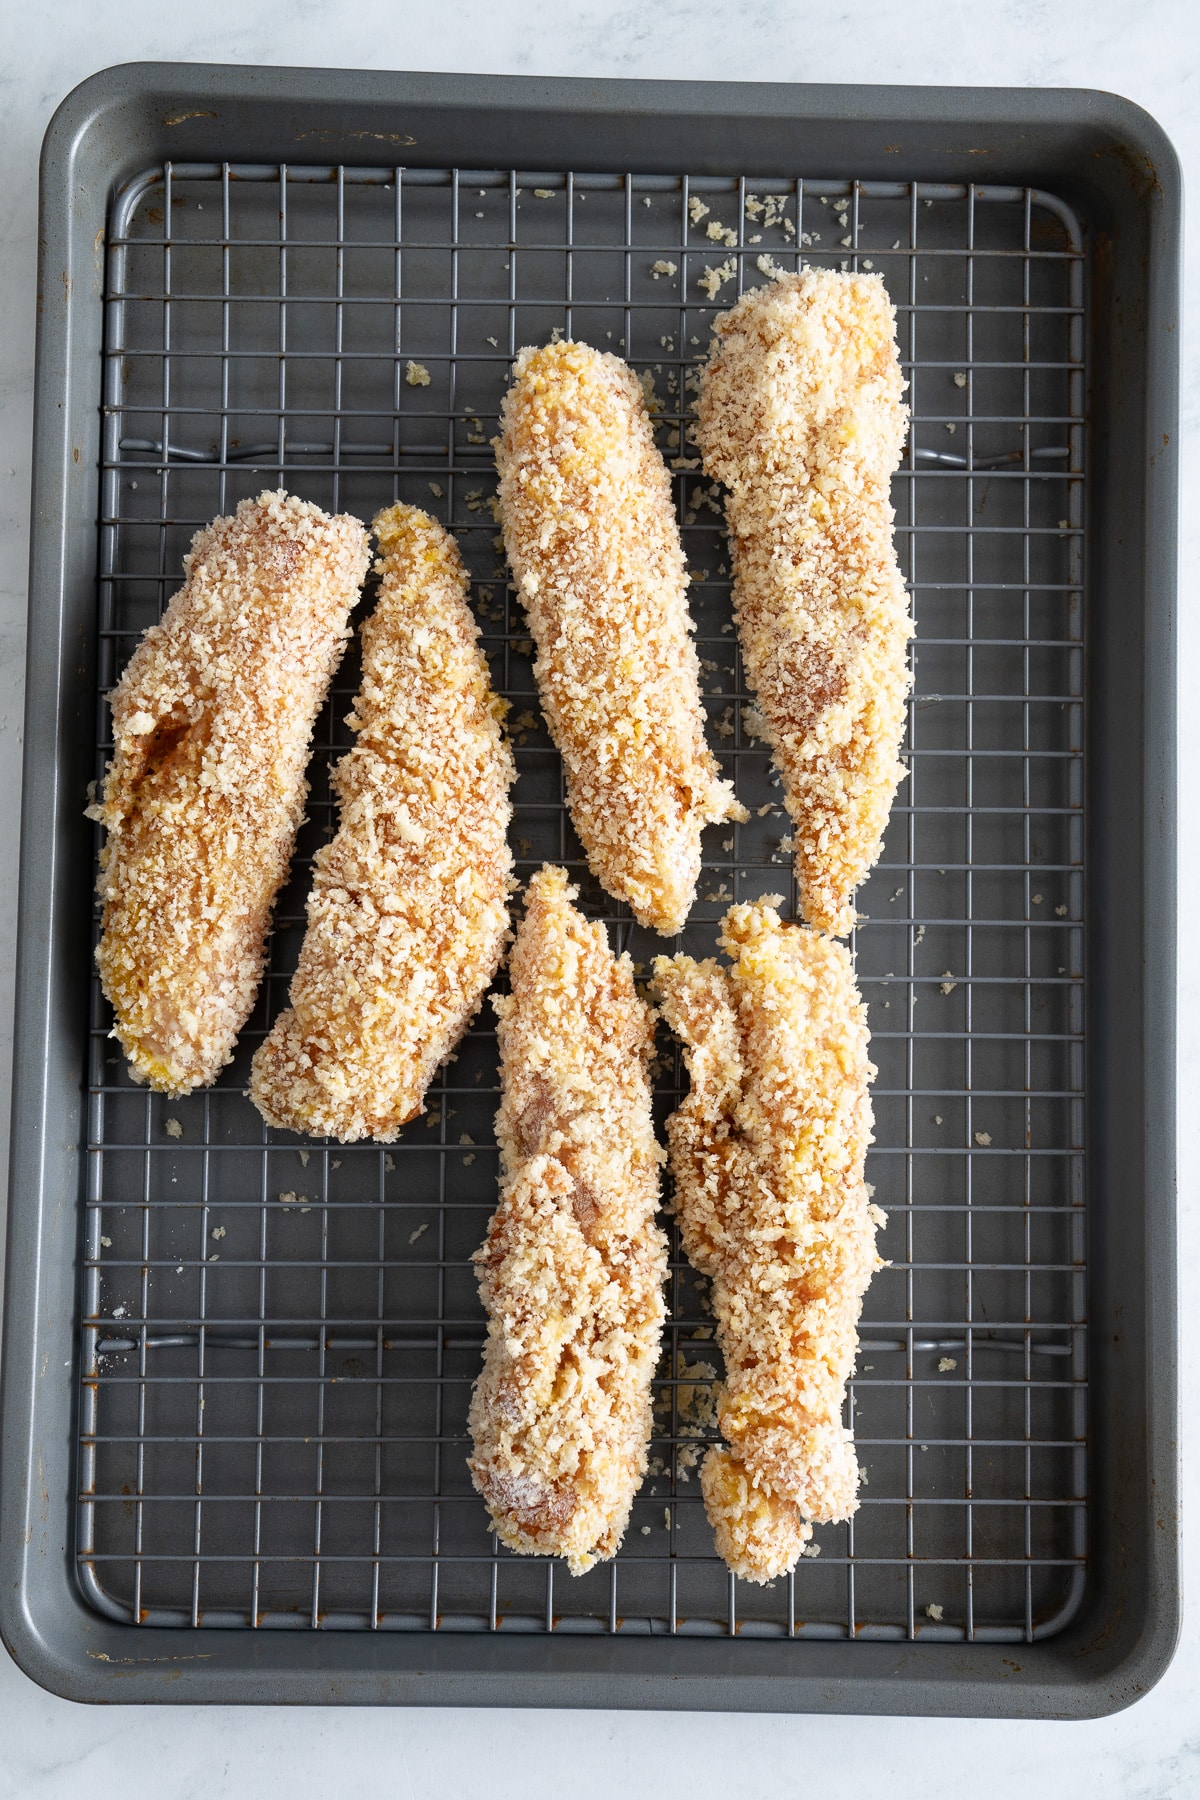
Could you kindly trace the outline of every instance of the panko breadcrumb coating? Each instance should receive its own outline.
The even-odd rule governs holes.
[[[894,555],[890,484],[908,428],[892,306],[880,276],[809,269],[747,294],[714,324],[718,339],[703,377],[699,416],[705,470],[724,483],[735,580],[734,603],[745,665],[784,782],[786,806],[795,824],[795,864],[804,918],[817,929],[842,935],[854,926],[853,892],[878,857],[894,794],[906,771],[898,756],[910,683],[906,648],[912,629],[905,586]]]
[[[475,1448],[468,1465],[501,1541],[514,1551],[564,1557],[575,1575],[615,1553],[625,1532],[633,1497],[646,1471],[651,1422],[651,1383],[659,1353],[668,1244],[655,1219],[662,1154],[653,1133],[649,1072],[654,1016],[636,994],[629,956],[613,957],[603,923],[588,923],[575,908],[564,870],[547,866],[533,878],[511,960],[512,996],[492,1000],[498,1015],[503,1089],[496,1130],[502,1156],[502,1193],[477,1261],[481,1296],[490,1315],[484,1365],[472,1398],[469,1422]]]
[[[111,696],[114,748],[100,800],[87,811],[109,831],[100,859],[103,921],[97,956],[103,989],[114,1009],[116,1031],[136,1077],[174,1098],[211,1083],[230,1058],[261,978],[271,910],[289,863],[307,792],[305,770],[313,725],[341,656],[369,557],[365,528],[348,514],[334,517],[282,491],[262,493],[197,533],[184,563],[186,579],[158,625],[148,629]]]
[[[506,704],[496,698],[466,596],[468,579],[452,537],[424,512],[399,503],[376,517],[373,528],[381,546],[379,598],[363,629],[363,683],[348,721],[358,738],[331,778],[340,801],[339,831],[316,855],[306,934],[285,1010],[254,1057],[250,1094],[268,1124],[314,1135],[388,1142],[421,1110],[428,1083],[473,1016],[500,962],[508,923],[507,896],[512,864],[506,838],[514,766],[500,726]]]
[[[640,922],[669,935],[681,929],[694,899],[705,823],[746,817],[705,742],[698,664],[686,601],[688,578],[666,468],[656,447],[642,386],[623,360],[580,343],[560,342],[521,352],[501,416],[502,436],[496,441],[504,538],[538,653],[535,669],[547,722],[562,756],[571,815],[594,874],[610,894],[629,903]]]
[[[755,1483],[745,1464],[728,1450],[716,1446],[707,1452],[700,1470],[701,1491],[718,1553],[737,1576],[761,1585],[793,1570],[812,1534],[812,1526],[804,1518],[795,1502]]]
[[[656,959],[654,989],[665,1018],[684,1042],[691,1091],[668,1123],[676,1209],[688,1258],[712,1281],[712,1303],[726,1372],[717,1412],[728,1450],[710,1450],[702,1472],[703,1492],[722,1554],[738,1575],[761,1583],[792,1567],[808,1535],[807,1521],[845,1520],[857,1507],[858,1467],[852,1438],[841,1422],[843,1390],[854,1360],[862,1298],[878,1262],[874,1235],[884,1216],[869,1201],[863,1167],[872,1127],[866,1021],[846,947],[805,927],[785,924],[766,901],[729,909],[720,942],[733,962],[728,972],[714,960]]]

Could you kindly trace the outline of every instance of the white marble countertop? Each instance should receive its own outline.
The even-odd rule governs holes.
[[[59,99],[88,74],[119,61],[150,59],[581,75],[1072,86],[1117,90],[1155,113],[1179,148],[1187,180],[1200,178],[1200,107],[1195,87],[1200,17],[1193,0],[939,0],[833,0],[825,9],[795,0],[742,0],[725,14],[678,0],[570,0],[553,11],[537,0],[207,0],[203,7],[163,6],[160,0],[58,0],[49,8],[11,6],[0,75],[0,129],[6,180],[0,195],[0,703],[0,841],[15,844],[18,825],[34,321],[37,161],[42,132]],[[1058,1800],[1167,1800],[1200,1793],[1200,1624],[1192,1616],[1172,1668],[1153,1692],[1124,1714],[1089,1725],[592,1713],[79,1707],[42,1693],[0,1652],[0,1800],[48,1800],[129,1786],[167,1800],[358,1795],[378,1785],[406,1800],[463,1792],[533,1800],[568,1790],[575,1800],[677,1793],[682,1779],[738,1800],[804,1792],[826,1799],[873,1790],[903,1800],[970,1792],[976,1800],[1042,1795]],[[1181,897],[1194,896],[1198,865],[1195,809],[1185,803],[1200,785],[1200,708],[1181,710]],[[1181,1111],[1184,1296],[1200,1291],[1200,1237],[1196,1201],[1200,1107]],[[1181,692],[1200,679],[1195,572],[1200,563],[1200,506],[1185,507],[1180,645]],[[16,874],[12,855],[0,860],[0,1094],[8,1085]],[[1200,950],[1192,933],[1181,946],[1181,1093],[1196,1093],[1200,1067],[1190,1007],[1200,1002]],[[1200,1466],[1196,1308],[1184,1306],[1185,1452]],[[1184,368],[1183,431],[1186,491],[1195,496],[1200,391],[1194,355]],[[1186,348],[1196,342],[1197,250],[1194,235],[1187,254]],[[1188,1558],[1193,1593],[1200,1584],[1200,1534],[1194,1532]]]

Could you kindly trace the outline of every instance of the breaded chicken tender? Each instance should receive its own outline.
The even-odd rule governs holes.
[[[712,1304],[726,1370],[717,1413],[728,1448],[709,1451],[702,1472],[702,1489],[721,1553],[739,1576],[761,1583],[793,1567],[813,1521],[844,1520],[857,1506],[858,1467],[852,1436],[842,1425],[843,1390],[857,1351],[857,1317],[877,1259],[874,1235],[884,1216],[869,1202],[863,1167],[872,1129],[866,1023],[846,948],[806,927],[783,924],[771,903],[731,907],[720,940],[732,961],[728,971],[714,960],[656,959],[654,989],[666,1020],[683,1041],[692,1086],[668,1125],[677,1214],[687,1255],[712,1284]]]
[[[351,1142],[367,1137],[386,1143],[421,1110],[431,1076],[462,1035],[499,965],[508,926],[507,894],[512,864],[506,838],[514,766],[500,727],[506,704],[496,698],[466,596],[468,577],[452,537],[425,513],[400,503],[377,516],[379,598],[363,629],[362,685],[348,722],[358,736],[332,777],[341,806],[338,833],[316,855],[307,929],[286,1009],[254,1057],[250,1094],[263,1117],[274,1126]]]
[[[688,578],[666,468],[657,449],[641,383],[624,362],[580,343],[561,342],[521,352],[502,412],[497,457],[504,539],[537,649],[535,670],[548,726],[562,755],[570,813],[594,874],[611,895],[630,904],[639,922],[671,935],[682,928],[694,899],[705,823],[746,817],[705,742],[698,664],[686,601]]]
[[[496,1124],[503,1168],[499,1203],[475,1261],[489,1322],[483,1369],[473,1394],[469,1422],[474,1448],[468,1466],[501,1541],[514,1551],[564,1557],[575,1575],[616,1553],[626,1528],[633,1497],[646,1471],[651,1422],[651,1381],[659,1355],[668,1242],[655,1221],[662,1154],[653,1133],[649,1069],[654,1016],[636,994],[629,956],[613,957],[603,923],[588,923],[574,906],[564,870],[546,866],[533,878],[511,959],[511,996],[492,1000],[499,1016],[502,1098]]]
[[[755,1483],[744,1463],[728,1449],[714,1447],[707,1452],[699,1473],[706,1514],[713,1529],[716,1551],[736,1575],[759,1586],[791,1571],[814,1533],[811,1524],[805,1519],[795,1502]]]
[[[877,860],[895,791],[906,771],[898,755],[910,683],[906,646],[912,631],[906,589],[895,557],[890,486],[907,430],[893,309],[880,276],[808,269],[747,294],[714,324],[717,340],[703,377],[699,416],[705,470],[725,484],[735,580],[734,603],[745,667],[783,780],[787,809],[795,823],[795,865],[803,915],[816,929],[842,936],[854,926],[853,891]]]
[[[348,617],[366,573],[369,548],[362,523],[347,515],[332,517],[281,490],[261,494],[196,534],[184,564],[186,579],[158,624],[148,629],[111,696],[114,748],[100,800],[87,813],[107,828],[98,888],[103,901],[102,935],[97,952],[101,981],[134,1076],[166,1095],[179,1096],[211,1083],[229,1059],[259,987],[273,902],[287,871],[307,791],[305,772],[313,726],[348,637]]]

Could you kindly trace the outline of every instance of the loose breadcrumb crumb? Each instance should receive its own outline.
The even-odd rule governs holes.
[[[681,929],[694,899],[704,824],[744,815],[705,741],[698,666],[686,600],[687,577],[668,475],[654,441],[642,383],[621,359],[577,342],[522,350],[503,409],[497,455],[505,542],[537,647],[536,675],[549,728],[563,758],[569,805],[592,870],[610,894],[629,903],[640,922],[669,934]]]
[[[337,834],[316,856],[305,938],[286,1011],[278,1019],[252,1062],[251,1097],[270,1124],[350,1142],[366,1137],[386,1142],[422,1110],[429,1079],[468,1025],[498,967],[508,926],[506,898],[512,863],[506,839],[514,765],[500,728],[505,704],[496,698],[467,598],[468,578],[451,536],[417,508],[396,504],[374,520],[381,549],[379,599],[363,630],[363,682],[349,721],[357,740],[332,777],[342,810]]]
[[[364,526],[346,514],[335,518],[281,491],[263,493],[198,533],[184,562],[186,579],[159,624],[148,629],[110,698],[115,748],[100,800],[87,813],[108,828],[98,887],[105,908],[96,962],[135,1078],[174,1098],[211,1083],[229,1059],[258,989],[273,901],[285,876],[307,793],[305,774],[312,728],[348,636],[347,621],[368,566]]]
[[[712,1283],[712,1305],[727,1372],[717,1411],[728,1449],[709,1452],[701,1482],[721,1553],[739,1576],[761,1583],[791,1568],[810,1534],[807,1521],[845,1520],[856,1509],[859,1474],[852,1437],[840,1422],[844,1386],[854,1364],[861,1300],[878,1261],[874,1236],[884,1217],[870,1201],[863,1167],[872,1129],[865,1015],[845,947],[804,927],[785,925],[766,901],[729,909],[720,941],[733,965],[659,957],[653,989],[668,1023],[683,1040],[691,1091],[668,1123],[676,1209],[688,1258]]]
[[[796,824],[796,869],[804,917],[819,929],[841,935],[854,925],[852,892],[876,860],[895,790],[906,771],[897,754],[909,688],[906,648],[912,629],[905,588],[894,554],[889,486],[907,428],[892,306],[879,276],[808,269],[746,295],[714,325],[718,340],[702,382],[698,427],[706,472],[725,483],[735,574],[735,606],[746,666],[784,780],[787,807]]]
[[[588,923],[570,902],[575,894],[561,868],[544,868],[529,885],[526,913],[512,953],[512,997],[492,999],[499,1016],[502,1098],[495,1127],[502,1158],[501,1198],[476,1261],[489,1323],[484,1365],[473,1395],[469,1419],[474,1449],[468,1465],[502,1542],[515,1551],[564,1556],[575,1575],[615,1553],[624,1535],[634,1495],[645,1474],[652,1419],[650,1386],[659,1353],[668,1244],[655,1219],[662,1154],[654,1137],[648,1067],[653,1045],[653,1015],[636,994],[629,956],[613,957],[603,923]]]
[[[710,301],[715,301],[722,286],[737,275],[737,266],[735,258],[730,258],[718,266],[705,266],[698,280],[698,285]]]
[[[431,382],[430,370],[423,364],[410,359],[406,362],[405,379],[408,385],[415,387],[422,387],[429,386]]]

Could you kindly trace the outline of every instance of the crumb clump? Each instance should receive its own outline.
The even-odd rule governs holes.
[[[698,664],[687,606],[688,577],[666,468],[656,447],[642,383],[621,359],[573,341],[522,351],[503,407],[497,451],[504,539],[537,648],[536,675],[549,728],[563,759],[571,815],[594,873],[610,894],[629,903],[640,922],[669,935],[681,929],[694,900],[704,824],[745,816],[705,740]]]
[[[723,285],[735,278],[737,271],[736,259],[728,258],[723,263],[714,266],[706,265],[703,269],[697,284],[711,302],[715,302]]]
[[[505,704],[495,696],[467,597],[468,577],[452,537],[425,512],[399,503],[377,516],[379,599],[363,630],[363,681],[348,721],[357,740],[331,777],[341,806],[338,833],[316,856],[305,938],[286,1009],[252,1061],[250,1095],[270,1125],[351,1142],[366,1138],[387,1143],[422,1110],[429,1081],[473,1017],[501,959],[508,922],[507,895],[513,860],[506,839],[514,765],[501,728]]]
[[[910,684],[906,649],[913,625],[892,539],[891,479],[908,429],[892,306],[880,276],[808,269],[747,294],[714,324],[716,346],[702,378],[698,430],[707,474],[725,483],[735,578],[735,611],[747,670],[784,783],[787,808],[796,825],[795,858],[803,915],[817,929],[842,936],[854,925],[853,892],[878,857],[894,794],[906,771],[898,753]]]
[[[149,627],[111,696],[114,748],[100,800],[87,813],[107,828],[97,884],[104,911],[96,962],[133,1076],[174,1099],[211,1083],[228,1062],[259,987],[273,902],[287,871],[308,788],[305,776],[313,725],[349,635],[347,622],[369,564],[366,529],[350,515],[331,516],[281,490],[265,491],[197,533],[184,560],[185,581],[158,625]]]
[[[739,1576],[761,1583],[791,1568],[811,1535],[808,1522],[845,1520],[856,1510],[859,1472],[852,1435],[842,1426],[843,1389],[854,1364],[861,1299],[879,1262],[874,1238],[884,1216],[871,1202],[863,1175],[872,1133],[866,1020],[846,947],[805,927],[783,924],[773,906],[765,901],[728,910],[720,941],[733,966],[681,957],[656,959],[653,992],[668,1023],[683,1042],[691,1091],[667,1124],[677,1213],[689,1260],[712,1283],[711,1300],[727,1376],[718,1398],[718,1420],[728,1448],[710,1450],[700,1476],[720,1552]]]
[[[634,1496],[645,1474],[652,1423],[651,1391],[665,1311],[662,1288],[667,1271],[667,1240],[655,1220],[662,1153],[653,1131],[649,1066],[653,1045],[653,1013],[637,995],[629,954],[613,957],[602,922],[590,923],[576,910],[564,870],[546,866],[532,879],[511,959],[512,996],[492,998],[499,1017],[502,1099],[495,1126],[502,1159],[501,1197],[475,1261],[489,1324],[483,1367],[470,1404],[471,1474],[502,1542],[517,1552],[563,1556],[575,1575],[616,1553],[627,1526]]]

